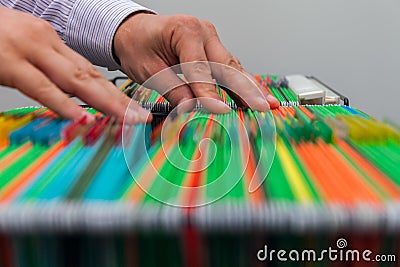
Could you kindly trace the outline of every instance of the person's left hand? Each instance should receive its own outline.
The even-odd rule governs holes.
[[[22,93],[46,106],[64,118],[74,120],[80,120],[83,116],[89,121],[94,121],[95,117],[82,108],[66,95],[70,94],[74,95],[100,111],[122,122],[125,117],[125,122],[129,124],[144,123],[152,119],[151,114],[136,103],[130,103],[130,99],[105,78],[89,61],[65,45],[51,25],[44,20],[23,12],[7,8],[0,5],[0,16],[1,20],[0,29],[0,64],[0,85],[18,89]]]
[[[120,61],[123,70],[127,75],[138,83],[142,83],[152,76],[160,71],[180,63],[197,62],[182,67],[182,71],[190,85],[180,86],[166,93],[160,91],[170,102],[174,106],[195,97],[212,99],[217,101],[206,102],[200,101],[210,112],[223,113],[229,112],[229,107],[222,102],[217,93],[213,84],[213,78],[224,85],[228,85],[230,95],[239,106],[249,107],[256,110],[263,111],[280,106],[279,102],[271,95],[247,72],[243,69],[239,61],[227,51],[220,41],[214,25],[207,21],[201,21],[194,17],[185,15],[167,16],[139,13],[127,18],[118,28],[114,38],[114,52]],[[182,84],[178,77],[171,71],[170,76],[165,79],[165,87],[170,88],[177,84]],[[214,69],[206,62],[215,62],[230,66]],[[194,82],[190,81],[204,81],[205,83]]]

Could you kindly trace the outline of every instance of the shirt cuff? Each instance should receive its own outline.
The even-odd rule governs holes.
[[[66,28],[65,37],[66,44],[92,62],[93,64],[106,67],[110,70],[115,70],[122,68],[116,61],[113,55],[113,40],[116,30],[125,18],[134,13],[143,11],[153,13],[155,12],[129,0],[76,0],[72,8]]]

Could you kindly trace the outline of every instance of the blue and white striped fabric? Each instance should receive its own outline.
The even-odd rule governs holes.
[[[114,35],[118,27],[125,18],[131,14],[140,11],[155,12],[129,0],[0,0],[0,4],[4,6],[32,14],[49,22],[57,32],[60,37],[66,44],[96,65],[107,67],[111,70],[120,69],[120,65],[115,61],[112,51],[112,43]]]

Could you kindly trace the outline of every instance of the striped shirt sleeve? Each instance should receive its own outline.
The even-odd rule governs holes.
[[[136,12],[142,11],[154,13],[153,11],[142,6],[130,0],[0,0],[0,4],[4,6],[32,14],[49,22],[57,32],[60,37],[66,44],[96,65],[107,67],[111,70],[115,70],[121,68],[114,58],[112,48],[113,40],[116,30],[123,20],[130,15]]]

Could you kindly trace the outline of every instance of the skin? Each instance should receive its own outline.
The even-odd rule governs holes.
[[[8,51],[0,54],[0,84],[20,90],[24,94],[50,108],[64,118],[77,120],[85,116],[90,120],[95,119],[77,105],[68,95],[73,94],[95,108],[122,121],[126,112],[126,123],[138,123],[151,121],[151,114],[136,103],[130,103],[130,99],[118,90],[97,71],[90,62],[66,46],[49,23],[34,16],[0,6],[0,51]],[[140,84],[159,71],[179,63],[198,61],[192,65],[181,69],[189,81],[206,81],[213,84],[213,77],[225,84],[233,84],[231,94],[238,104],[262,111],[279,106],[279,102],[267,94],[241,66],[239,61],[223,47],[212,24],[206,21],[200,21],[193,17],[181,15],[175,16],[166,16],[138,13],[127,18],[119,27],[114,37],[114,52],[120,61],[124,72]],[[229,107],[222,103],[214,90],[214,85],[196,82],[189,85],[181,85],[166,93],[166,97],[174,106],[198,96],[206,108],[213,112],[222,113],[229,112]],[[206,60],[225,64],[237,70],[234,72],[228,68],[210,68]],[[166,79],[173,85],[178,83],[177,76],[172,74]],[[246,78],[238,77],[237,72],[244,74]],[[236,89],[234,84],[241,89]]]
[[[126,114],[127,123],[134,123],[145,122],[150,119],[149,112],[142,108],[137,103],[129,104],[131,100],[99,73],[90,62],[64,44],[50,24],[29,14],[13,10],[0,6],[0,51],[4,51],[0,55],[0,84],[17,89],[29,97],[48,107],[63,117],[69,119],[77,120],[85,116],[90,120],[94,120],[93,116],[88,113],[73,101],[67,94],[75,95],[90,105],[99,110],[122,121],[129,105],[130,111]]]
[[[221,43],[215,28],[210,22],[199,20],[193,16],[183,15],[168,16],[140,13],[129,17],[118,28],[114,38],[114,51],[121,63],[124,72],[138,82],[143,83],[151,76],[166,68],[180,63],[197,62],[188,66],[182,67],[182,71],[188,80],[190,85],[179,86],[165,93],[165,88],[172,88],[176,85],[181,84],[174,73],[164,74],[163,83],[168,83],[162,86],[156,84],[153,88],[164,94],[167,99],[175,106],[194,97],[200,98],[203,105],[211,112],[222,113],[229,112],[229,107],[222,102],[215,90],[213,83],[213,77],[220,83],[231,89],[230,94],[238,105],[262,111],[278,107],[279,103],[272,95],[268,95],[267,91],[247,72],[243,69],[238,59],[230,54]],[[207,61],[223,64],[230,67],[210,67]],[[205,81],[200,83],[194,81]]]

